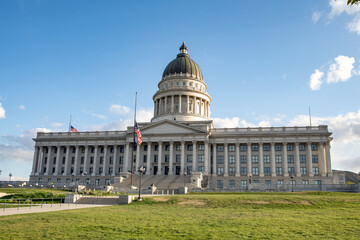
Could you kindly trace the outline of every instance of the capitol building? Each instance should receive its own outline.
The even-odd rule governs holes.
[[[142,143],[133,153],[133,137],[134,127],[130,126],[124,131],[52,132],[48,133],[38,132],[35,140],[35,146],[30,183],[43,185],[68,186],[73,182],[99,188],[106,185],[120,184],[130,186],[130,172],[134,171],[134,182],[139,178],[138,168],[142,165],[146,170],[144,174],[144,185],[151,183],[160,186],[162,182],[169,182],[168,187],[173,183],[186,181],[187,187],[191,187],[197,181],[196,187],[204,189],[237,189],[246,188],[249,184],[270,185],[315,185],[340,183],[341,180],[331,168],[331,133],[326,125],[311,126],[240,128],[215,128],[210,116],[211,97],[207,92],[207,87],[200,68],[197,63],[190,58],[187,48],[183,42],[175,59],[166,66],[153,98],[154,106],[154,115],[150,122],[138,123],[142,136]]]

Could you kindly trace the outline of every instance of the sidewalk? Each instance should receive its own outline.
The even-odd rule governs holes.
[[[0,216],[14,215],[19,214],[38,213],[43,212],[60,211],[65,210],[78,209],[94,207],[98,207],[111,206],[109,205],[88,204],[68,204],[65,203],[61,204],[52,204],[52,208],[50,203],[45,205],[45,203],[42,207],[40,206],[32,206],[30,210],[30,207],[20,207],[19,210],[16,208],[7,208],[4,210],[0,205]]]

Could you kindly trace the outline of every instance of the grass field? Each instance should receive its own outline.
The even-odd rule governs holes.
[[[342,193],[250,193],[228,194],[195,194],[147,198],[142,202],[137,202],[127,205],[55,212],[8,216],[0,217],[0,239],[6,239],[122,239],[126,238],[135,239],[249,239],[360,239],[360,194]]]

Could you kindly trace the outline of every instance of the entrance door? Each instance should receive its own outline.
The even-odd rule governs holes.
[[[180,168],[180,166],[176,166],[176,175],[180,175],[181,166]]]
[[[154,175],[156,175],[157,174],[158,166],[154,166],[153,173],[154,171]]]
[[[168,175],[169,169],[169,167],[167,166],[165,166],[165,175]]]

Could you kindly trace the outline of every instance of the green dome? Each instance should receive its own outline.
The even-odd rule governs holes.
[[[180,48],[180,52],[177,56],[177,58],[170,62],[165,69],[162,76],[163,78],[169,75],[174,74],[180,74],[180,73],[184,74],[188,74],[191,76],[190,77],[198,79],[203,80],[203,78],[202,73],[200,68],[195,61],[193,61],[187,53],[187,46],[186,48],[184,41],[182,45]]]

